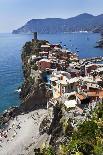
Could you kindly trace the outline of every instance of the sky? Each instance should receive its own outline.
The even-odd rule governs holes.
[[[55,17],[64,18],[69,18],[78,15],[82,13],[89,13],[95,15],[103,14],[103,0],[0,0],[0,32],[4,33],[5,32],[12,32],[12,30],[16,29],[22,26],[28,21],[32,19],[43,18],[57,18]]]

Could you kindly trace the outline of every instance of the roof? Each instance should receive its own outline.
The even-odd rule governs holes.
[[[87,92],[87,95],[91,97],[96,97],[103,98],[103,90],[98,90],[100,91],[95,91]]]
[[[99,72],[103,72],[103,67],[99,67],[101,68],[97,68],[95,71]]]
[[[69,97],[73,95],[77,95],[76,94],[75,90],[74,92],[68,93],[64,93],[64,97]]]
[[[64,78],[59,82],[63,85],[67,85],[68,83],[68,78],[65,76],[61,76]]]
[[[87,68],[93,66],[97,66],[97,64],[91,63],[84,66]]]
[[[50,48],[50,45],[41,45],[41,48]]]
[[[86,77],[82,77],[82,80],[86,82],[93,83],[95,83],[101,81],[103,80],[99,77],[96,77],[94,81],[93,76],[84,76]]]
[[[95,81],[98,82],[102,82],[103,80],[100,78],[96,78]]]
[[[84,108],[79,107],[84,104],[78,104],[78,106],[76,106],[76,111],[80,113],[83,113],[83,110]]]
[[[50,46],[51,44],[47,42],[47,43],[45,44]]]
[[[46,59],[42,59],[38,62],[52,62],[50,60]]]
[[[100,89],[100,86],[96,83],[87,83],[87,87],[96,88]]]
[[[42,52],[38,52],[41,54],[47,54],[49,53],[44,51]]]
[[[76,96],[81,100],[85,99],[87,97],[82,94],[77,93]]]
[[[80,70],[70,67],[68,67],[67,70],[69,72],[73,72],[78,73],[79,71]]]
[[[69,67],[73,67],[78,64],[76,63],[71,63],[70,62]]]
[[[64,75],[61,74],[57,74],[55,75],[54,73],[55,76],[59,78],[60,77]]]
[[[86,77],[82,77],[82,80],[86,82],[94,82],[93,77],[85,76]]]
[[[68,100],[70,101],[65,101],[64,103],[67,108],[72,108],[76,107],[77,102],[75,101],[77,100]]]
[[[68,82],[69,84],[77,82],[81,79],[76,77],[74,78],[68,79]]]
[[[54,49],[56,50],[60,50],[61,48],[55,46]]]
[[[33,60],[34,59],[36,58],[36,55],[33,55],[31,56]]]
[[[101,66],[102,68],[103,64],[99,64],[93,63],[91,64],[85,65],[86,68],[93,66]]]
[[[53,81],[57,81],[59,79],[56,77],[51,77],[50,80]]]
[[[60,82],[62,85],[67,85],[68,84],[67,81],[63,80]]]

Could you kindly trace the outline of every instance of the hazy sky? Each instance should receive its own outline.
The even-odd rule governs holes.
[[[29,20],[35,18],[44,18],[53,17],[68,18],[77,15],[81,13],[90,13],[95,15],[102,14],[103,12],[103,0],[0,0],[0,32],[11,32],[12,30],[22,26],[23,25]]]

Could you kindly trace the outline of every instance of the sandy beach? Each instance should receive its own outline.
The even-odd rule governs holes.
[[[10,120],[9,124],[5,131],[4,130],[3,135],[4,136],[0,137],[0,155],[18,155],[29,154],[29,152],[33,152],[34,147],[40,147],[41,144],[42,146],[43,141],[46,141],[48,137],[49,136],[45,134],[41,136],[40,137],[39,130],[39,126],[44,117],[47,115],[47,110],[41,109],[43,110],[36,110],[24,115],[23,114],[18,116],[13,119],[15,120]]]

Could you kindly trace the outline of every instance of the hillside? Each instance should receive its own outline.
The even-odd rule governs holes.
[[[37,19],[33,19],[29,21],[23,26],[22,27],[17,29],[18,30],[13,30],[14,35],[15,34],[24,33],[30,33],[36,31],[39,33],[59,33],[66,32],[83,31],[89,31],[100,32],[102,28],[103,24],[103,14],[96,16],[91,15],[86,13],[82,14],[81,14],[75,17],[70,18],[66,19],[56,18]]]

